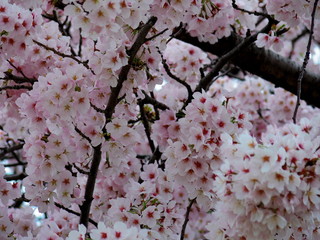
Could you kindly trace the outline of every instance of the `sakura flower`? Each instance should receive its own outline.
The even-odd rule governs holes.
[[[73,230],[71,231],[66,239],[67,240],[76,240],[74,239],[80,240],[84,240],[87,238],[85,237],[86,231],[86,227],[84,225],[80,224],[78,228],[78,230]]]
[[[272,41],[269,35],[264,33],[259,33],[257,37],[257,39],[255,43],[256,43],[257,47],[261,48],[264,47],[268,48],[272,45]]]
[[[158,172],[158,168],[157,164],[149,164],[144,166],[144,172],[141,173],[141,176],[142,180],[148,181],[147,180],[154,182],[157,179],[159,174]]]
[[[254,158],[259,164],[260,165],[261,163],[261,172],[267,172],[271,169],[275,167],[275,165],[277,158],[274,151],[267,149],[262,149],[259,151],[257,151],[256,156],[255,154]]]
[[[155,206],[150,206],[143,210],[142,217],[142,224],[143,222],[146,226],[147,225],[152,228],[153,227],[156,225],[157,221],[160,217],[160,214],[158,210]]]
[[[320,203],[320,199],[319,194],[320,196],[320,192],[319,188],[311,187],[310,189],[306,191],[303,197],[303,202],[306,206],[310,207],[310,204],[314,204],[316,207]]]
[[[110,228],[107,228],[103,222],[99,222],[98,225],[98,229],[92,229],[90,235],[92,239],[98,240],[111,239],[111,235],[112,233]]]
[[[273,229],[278,228],[282,229],[286,227],[287,226],[287,222],[285,218],[279,214],[271,213],[265,217],[264,221],[267,225],[270,231],[271,230],[275,230]]]

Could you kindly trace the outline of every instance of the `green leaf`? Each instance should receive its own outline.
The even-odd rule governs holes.
[[[75,89],[76,92],[81,92],[81,87],[80,86],[76,86]]]
[[[3,35],[8,36],[9,33],[6,31],[4,30],[0,32],[0,36],[5,36]]]
[[[233,116],[234,117],[231,117],[230,121],[232,121],[230,122],[234,124],[237,123],[239,122],[235,120],[237,119]]]
[[[184,112],[180,111],[176,113],[176,117],[178,118],[182,118],[185,117],[186,114]]]

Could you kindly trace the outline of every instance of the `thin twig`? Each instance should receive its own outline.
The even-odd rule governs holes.
[[[305,28],[302,32],[293,39],[291,41],[291,50],[289,54],[289,57],[287,58],[291,59],[294,53],[294,51],[295,45],[298,40],[304,36],[309,32],[307,28]]]
[[[79,44],[78,51],[78,55],[80,58],[82,54],[81,50],[82,52],[82,44],[83,40],[82,35],[82,30],[80,27],[79,32]]]
[[[89,215],[90,215],[91,204],[93,199],[93,194],[95,186],[97,176],[100,163],[101,159],[101,144],[97,145],[99,146],[94,147],[94,151],[93,155],[92,162],[85,189],[84,201],[82,205],[80,207],[81,214],[80,215],[80,224],[82,224],[87,227],[88,225],[88,221],[90,221]]]
[[[56,202],[54,202],[55,206],[64,210],[69,213],[73,214],[77,216],[80,216],[81,214],[75,211],[68,208],[67,208],[61,204],[60,204]],[[90,218],[89,217],[89,222],[91,223],[96,227],[98,226],[97,222],[96,222]]]
[[[157,162],[159,163],[160,157],[161,159],[162,154],[159,149],[159,146],[157,146],[157,147],[153,153],[153,154],[150,159],[149,163],[152,163],[150,164]]]
[[[150,41],[161,35],[167,31],[169,29],[167,28],[158,33],[150,37],[145,39],[146,43],[148,41]]]
[[[154,106],[156,108],[163,110],[169,110],[170,108],[165,104],[158,101],[154,98],[149,96],[143,89],[142,91],[145,97],[145,98],[140,101],[145,104],[150,104]]]
[[[254,11],[250,11],[239,7],[236,3],[236,0],[232,0],[232,7],[235,9],[251,15],[260,16],[265,17],[263,18],[268,18],[270,20],[274,21],[274,20],[271,15],[261,12]]]
[[[11,90],[9,89],[14,90],[19,90],[23,89],[32,90],[32,86],[21,85],[17,85],[15,86],[8,86],[0,87],[0,91],[5,90]]]
[[[22,70],[14,65],[11,61],[7,60],[8,63],[19,73],[25,78],[28,79],[28,77],[24,74]]]
[[[185,81],[181,79],[172,73],[167,63],[165,58],[163,56],[159,49],[158,50],[158,51],[161,57],[163,66],[165,70],[169,77],[170,77],[176,81],[181,84],[187,89],[188,95],[188,100],[190,97],[190,101],[192,99],[192,95],[193,93],[190,85]]]
[[[155,151],[155,146],[153,140],[151,138],[151,130],[149,125],[149,121],[148,121],[144,107],[144,104],[141,102],[139,102],[139,105],[141,117],[142,121],[145,131],[149,144],[152,153],[153,152]]]
[[[147,22],[141,29],[135,41],[132,46],[127,52],[129,56],[128,65],[121,68],[118,79],[117,86],[112,88],[111,87],[111,92],[107,106],[105,110],[105,116],[106,122],[102,130],[103,133],[106,133],[106,124],[112,120],[112,116],[118,103],[118,98],[123,84],[127,79],[130,70],[132,66],[137,53],[141,47],[145,42],[146,36],[157,21],[157,17],[151,17]],[[92,162],[90,169],[89,175],[87,179],[84,197],[84,201],[80,208],[81,214],[80,219],[80,223],[87,227],[88,223],[95,185],[101,159],[101,143],[97,146],[93,147],[94,150]]]
[[[197,198],[192,198],[194,199],[190,200],[190,202],[187,208],[187,209],[184,222],[182,227],[180,236],[180,240],[183,240],[185,235],[185,231],[187,226],[187,224],[189,220],[189,216],[192,206],[194,203],[196,199]]]
[[[78,63],[82,65],[88,69],[92,72],[93,72],[88,65],[87,61],[82,61],[76,58],[75,56],[67,54],[62,53],[42,43],[35,40],[33,40],[33,42],[49,51],[51,51],[59,56],[63,57],[64,58],[68,58],[72,59]]]
[[[296,119],[299,106],[300,106],[301,92],[302,79],[307,66],[310,54],[311,45],[314,27],[314,20],[318,2],[320,0],[315,0],[311,16],[311,25],[309,37],[307,47],[305,56],[301,70],[297,81],[297,100],[293,116],[293,122],[296,123]]]
[[[23,166],[29,164],[26,162],[17,162],[19,163],[5,164],[3,165],[5,168],[10,167]]]
[[[104,113],[104,110],[99,108],[92,103],[90,101],[90,106],[95,110],[100,113]]]
[[[7,71],[5,73],[4,71],[5,77],[1,78],[0,79],[5,80],[11,80],[17,83],[31,83],[31,84],[38,81],[36,80],[38,79],[32,78],[24,77],[13,75],[11,72]]]
[[[87,136],[76,126],[75,125],[75,130],[79,135],[85,139],[91,144],[91,139]]]
[[[195,92],[200,92],[203,88],[206,92],[208,90],[213,79],[217,76],[224,65],[234,57],[242,50],[247,47],[251,44],[256,40],[258,34],[260,33],[269,31],[270,27],[272,26],[272,22],[269,22],[262,30],[244,39],[241,43],[236,46],[231,50],[219,58],[210,72],[205,75],[199,82],[199,83],[194,91]],[[188,98],[181,109],[180,112],[182,112],[186,107],[186,106],[193,100]]]
[[[6,155],[8,153],[12,153],[14,151],[22,149],[24,144],[20,144],[7,148],[0,148],[1,153],[0,154],[0,159],[3,159]]]
[[[213,79],[210,84],[210,86],[218,79],[229,74],[230,72],[234,70],[234,68],[231,68],[229,69],[215,77]]]
[[[76,170],[80,173],[85,175],[89,175],[89,171],[86,171],[77,166],[74,162],[73,165],[75,169],[76,167]]]
[[[167,41],[166,44],[167,44],[176,36],[180,34],[185,30],[186,24],[185,22],[184,25],[181,21],[180,24],[178,27],[174,29],[170,37]]]
[[[8,181],[13,181],[22,180],[29,175],[26,174],[26,173],[23,172],[18,174],[5,175],[3,178]]]
[[[239,52],[244,48],[245,48],[255,41],[259,33],[268,31],[271,27],[271,23],[270,22],[267,26],[260,31],[244,39],[241,43],[224,55],[220,57],[218,61],[217,61],[212,69],[205,77],[201,79],[195,90],[195,92],[199,91],[199,93],[202,89],[207,90],[210,86],[210,84],[213,78],[218,75],[219,72],[225,64],[229,61]]]

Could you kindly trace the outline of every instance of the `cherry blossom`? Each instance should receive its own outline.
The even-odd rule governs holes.
[[[319,67],[318,55],[320,34],[319,21],[319,6],[315,6],[315,1],[259,0],[195,0],[189,1],[169,0],[98,0],[76,1],[72,0],[40,1],[2,0],[0,6],[0,239],[36,239],[59,240],[120,239],[124,240],[151,239],[189,239],[319,239],[320,169],[319,105],[309,99],[318,98],[316,93],[308,94],[318,81]],[[307,100],[297,103],[295,75],[303,74],[301,97]],[[266,65],[274,57],[282,62],[271,71]],[[244,60],[254,51],[256,62]],[[307,67],[305,58],[309,51],[311,56]]]

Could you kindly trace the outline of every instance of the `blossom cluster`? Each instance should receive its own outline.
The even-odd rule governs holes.
[[[196,47],[175,39],[181,35],[200,40],[210,47],[218,41],[228,41],[236,35],[243,38],[258,33],[271,18],[276,22],[268,31],[257,35],[256,46],[273,50],[296,61],[302,61],[306,43],[305,27],[309,28],[314,1],[262,0],[85,0],[36,0],[2,0],[0,4],[0,160],[5,166],[0,165],[0,239],[16,240],[131,239],[253,239],[319,239],[320,169],[319,111],[302,101],[297,116],[297,124],[290,124],[296,102],[294,95],[240,70],[233,69],[232,60],[223,67],[211,86],[201,86],[201,79],[213,69],[219,58]],[[319,38],[319,12],[316,16],[315,39]],[[312,69],[317,69],[317,62],[312,60]],[[269,16],[264,20],[255,15]],[[211,87],[207,92],[199,89]],[[43,219],[35,216],[43,213]]]
[[[94,240],[114,239],[133,240],[145,240],[149,239],[146,230],[138,230],[138,228],[134,227],[127,227],[125,223],[121,222],[116,222],[111,229],[111,227],[106,227],[104,223],[100,222],[99,221],[98,227],[97,229],[93,229],[90,234],[91,239]],[[71,231],[69,235],[66,239],[67,240],[81,239],[85,239],[86,233],[86,229],[83,225],[79,225],[79,231],[75,230]]]
[[[37,9],[30,11],[11,4],[6,0],[0,2],[0,6],[0,54],[2,61],[13,56],[21,54],[23,55],[28,45],[32,44],[32,40],[31,36],[37,32],[41,27],[43,20],[41,16],[41,10]]]
[[[195,93],[193,101],[186,107],[185,116],[164,130],[175,137],[168,140],[168,147],[163,151],[167,159],[166,164],[169,170],[168,175],[187,189],[190,199],[199,196],[198,200],[200,201],[201,197],[210,199],[214,198],[214,194],[212,188],[215,177],[213,173],[221,164],[219,148],[221,144],[220,134],[226,132],[231,135],[242,132],[245,129],[250,129],[251,125],[249,121],[249,116],[244,112],[233,109],[228,106],[228,98],[221,101],[211,98],[208,93]],[[158,134],[163,137],[167,136],[158,128]],[[155,127],[162,122],[160,118],[160,122],[155,123]]]
[[[302,119],[299,125],[288,124],[279,129],[270,127],[259,142],[247,132],[242,133],[235,137],[225,133],[221,136],[222,142],[221,148],[223,164],[219,170],[215,172],[217,181],[215,188],[219,201],[215,207],[213,215],[213,221],[208,226],[209,232],[206,236],[210,239],[237,239],[243,237],[247,239],[299,239],[315,239],[319,239],[318,219],[320,198],[319,197],[319,147],[320,143],[319,134],[319,128],[315,126],[313,120]]]

